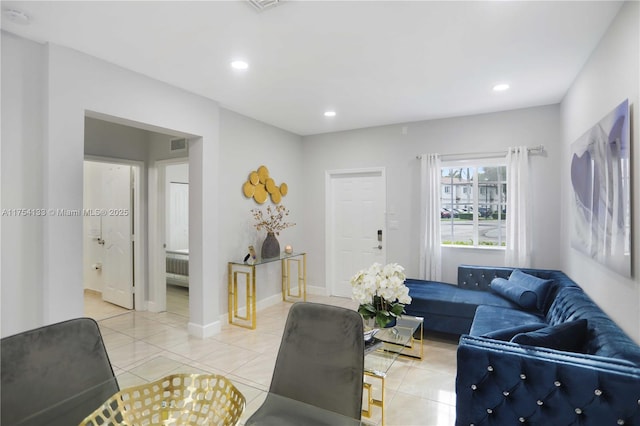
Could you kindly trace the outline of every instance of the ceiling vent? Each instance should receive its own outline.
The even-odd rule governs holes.
[[[260,11],[273,7],[279,4],[281,0],[248,0],[251,5],[255,8]]]
[[[172,139],[170,142],[170,151],[173,152],[177,152],[186,151],[187,149],[187,141],[184,137],[179,139]]]

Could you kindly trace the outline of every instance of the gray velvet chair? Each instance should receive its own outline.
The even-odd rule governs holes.
[[[16,426],[33,426],[37,425],[56,426],[77,425],[119,389],[97,323],[90,318],[80,318],[50,325],[3,338],[0,342],[1,372],[1,407],[0,424]]]
[[[299,302],[292,306],[288,315],[274,370],[269,393],[295,400],[354,419],[360,419],[361,413],[363,388],[364,354],[363,324],[361,316],[353,310],[322,304]],[[333,420],[317,418],[312,412],[304,410],[288,410],[279,398],[267,398],[265,402],[247,421],[245,425],[289,425],[332,424]]]

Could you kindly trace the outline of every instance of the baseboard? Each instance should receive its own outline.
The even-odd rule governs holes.
[[[326,296],[330,295],[329,294],[328,291],[326,287],[311,286],[307,286],[307,294]]]
[[[189,334],[195,337],[202,339],[208,338],[213,336],[221,331],[221,321],[217,321],[205,325],[201,325],[190,322],[188,324],[188,330]]]
[[[256,306],[256,310],[259,311],[264,309],[278,304],[282,302],[282,293],[278,293],[266,298],[261,300],[257,302]],[[328,292],[325,287],[307,286],[307,294],[327,296]],[[223,323],[228,322],[228,312],[224,312],[226,313],[220,314],[220,321]],[[238,310],[238,316],[246,316],[246,307],[239,307]],[[297,294],[298,288],[293,286],[290,291],[294,294]]]
[[[147,310],[150,312],[159,313],[157,312],[162,312],[164,311],[160,309],[158,304],[157,303],[152,301],[148,301],[147,304]]]

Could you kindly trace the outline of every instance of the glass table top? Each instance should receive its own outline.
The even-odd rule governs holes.
[[[241,260],[228,262],[231,264],[236,265],[248,266],[265,264],[278,261],[284,260],[290,258],[301,256],[307,254],[304,252],[295,252],[291,253],[281,252],[280,256],[269,258],[265,258],[263,259],[258,256],[253,264]]]
[[[415,332],[420,328],[423,323],[423,318],[408,316],[403,316],[397,320],[395,327],[381,329],[374,335],[373,344],[366,345],[365,349],[364,366],[365,372],[384,377],[395,361],[402,352],[407,348],[411,347],[413,342],[412,338]]]

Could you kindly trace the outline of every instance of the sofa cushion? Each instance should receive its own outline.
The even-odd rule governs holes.
[[[519,326],[526,324],[540,324],[547,327],[547,325],[543,318],[535,312],[525,311],[519,308],[511,308],[483,305],[478,307],[469,334],[473,336],[482,336],[486,334],[497,330]]]
[[[544,327],[538,330],[515,335],[510,342],[532,346],[536,346],[565,351],[578,352],[582,352],[584,347],[587,336],[587,319],[579,319],[581,320],[570,321],[553,326]]]
[[[547,326],[543,323],[527,323],[529,324],[524,324],[497,330],[485,334],[480,337],[490,338],[498,340],[506,341],[510,341],[514,336],[521,333],[525,333],[538,330]]]
[[[491,283],[491,290],[496,293],[515,303],[521,307],[528,310],[537,309],[537,295],[534,291],[503,278],[494,278]]]
[[[523,287],[536,293],[537,297],[536,306],[538,310],[543,311],[545,308],[545,303],[553,281],[539,278],[525,273],[518,269],[515,269],[511,274],[508,281],[516,285]]]
[[[412,303],[405,308],[407,312],[422,312],[424,317],[429,313],[449,316],[453,315],[465,318],[473,319],[478,305],[487,305],[517,308],[517,305],[510,301],[490,292],[469,290],[463,289],[455,285],[441,282],[407,279],[404,284],[409,288],[409,294],[412,299]]]

